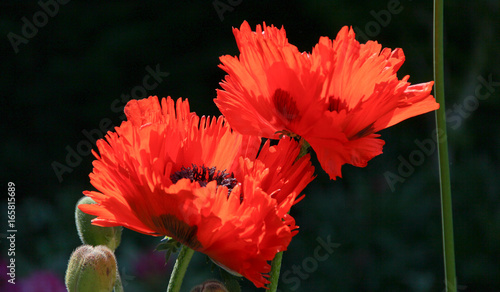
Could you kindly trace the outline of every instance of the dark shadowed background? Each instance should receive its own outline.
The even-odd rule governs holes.
[[[263,22],[285,27],[289,41],[303,51],[310,51],[321,36],[335,37],[342,26],[349,25],[355,29],[361,42],[371,39],[378,40],[384,47],[403,48],[407,60],[399,72],[399,77],[409,74],[413,84],[432,80],[432,1],[391,0],[383,1],[258,1],[241,0],[140,2],[136,1],[43,1],[1,1],[0,6],[0,41],[1,145],[1,217],[0,291],[37,285],[23,291],[55,291],[62,281],[69,255],[80,244],[74,225],[74,206],[84,190],[92,189],[88,177],[93,159],[90,150],[103,132],[121,123],[123,107],[127,100],[152,95],[189,98],[192,110],[201,115],[220,115],[212,100],[225,73],[218,68],[218,56],[239,54],[231,30],[247,20],[253,28]],[[315,160],[317,179],[305,190],[306,198],[291,210],[301,228],[284,255],[280,291],[444,291],[444,282],[437,156],[433,140],[434,112],[408,120],[381,132],[386,143],[383,154],[371,160],[366,168],[343,167],[343,178],[331,182]],[[500,291],[500,149],[500,119],[499,22],[500,2],[492,0],[472,1],[445,1],[446,90],[454,214],[458,291]],[[125,291],[165,291],[171,264],[164,266],[161,252],[151,252],[160,239],[125,230],[117,254],[119,268],[125,283]],[[7,182],[14,182],[16,187],[16,239],[15,244],[16,286],[6,283],[9,242],[7,236]],[[204,255],[196,254],[189,267],[183,287],[184,292],[207,279],[219,277],[217,270],[211,271]],[[258,290],[245,279],[242,283],[244,292]]]

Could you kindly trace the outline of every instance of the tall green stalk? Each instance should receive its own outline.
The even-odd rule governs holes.
[[[270,281],[271,282],[268,286],[269,290],[269,292],[276,292],[278,286],[278,282],[281,268],[281,264],[282,260],[283,252],[278,252],[273,260],[271,264]]]
[[[436,111],[436,127],[439,164],[441,203],[443,239],[444,265],[444,269],[446,280],[446,292],[457,291],[455,264],[454,239],[453,228],[452,201],[449,166],[447,137],[446,124],[446,116],[444,86],[444,65],[443,42],[443,10],[444,12],[443,0],[434,0],[434,66],[435,96],[437,101],[440,105],[440,109]]]
[[[170,279],[169,284],[167,288],[167,292],[179,292],[183,281],[184,276],[190,261],[195,251],[183,244],[180,251],[173,270]]]

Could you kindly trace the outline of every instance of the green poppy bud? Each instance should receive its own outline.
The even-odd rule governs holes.
[[[192,292],[228,292],[227,288],[220,282],[215,280],[209,280],[199,285],[194,287],[191,291]]]
[[[117,270],[117,265],[115,255],[107,246],[101,245],[95,247],[88,245],[82,245],[75,250],[71,255],[65,277],[65,281],[68,292],[112,292],[116,280]]]
[[[105,245],[113,251],[119,246],[121,239],[121,235],[123,227],[119,226],[115,227],[102,227],[91,224],[92,219],[96,218],[96,216],[90,215],[83,212],[77,207],[81,204],[94,204],[96,203],[92,198],[84,196],[78,202],[76,206],[75,214],[75,218],[78,234],[83,244],[88,244],[94,246],[101,245]]]

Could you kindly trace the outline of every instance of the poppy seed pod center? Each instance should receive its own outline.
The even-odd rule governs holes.
[[[181,179],[186,178],[191,180],[191,182],[197,181],[204,188],[208,183],[212,181],[216,181],[217,186],[224,186],[228,188],[229,194],[236,185],[237,185],[238,181],[234,178],[234,174],[230,174],[225,172],[225,170],[222,171],[218,170],[214,167],[209,168],[204,166],[199,167],[193,164],[192,167],[183,167],[178,171],[172,174],[170,178],[174,184]]]

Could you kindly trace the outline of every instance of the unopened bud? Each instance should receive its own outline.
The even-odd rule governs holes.
[[[75,214],[75,218],[78,234],[83,244],[88,244],[94,246],[101,245],[105,245],[113,251],[119,246],[121,239],[121,235],[123,227],[119,226],[115,227],[102,227],[94,225],[91,222],[91,220],[97,217],[83,212],[78,208],[79,205],[84,204],[95,204],[96,202],[91,198],[86,196],[81,198],[78,202],[76,206]]]
[[[228,292],[227,288],[220,282],[215,280],[209,280],[199,285],[194,287],[191,291],[192,292]]]
[[[68,292],[107,292],[113,291],[113,287],[116,281],[117,269],[116,259],[113,252],[106,246],[100,245],[95,247],[88,245],[82,245],[75,250],[71,255],[65,277],[65,281]]]

